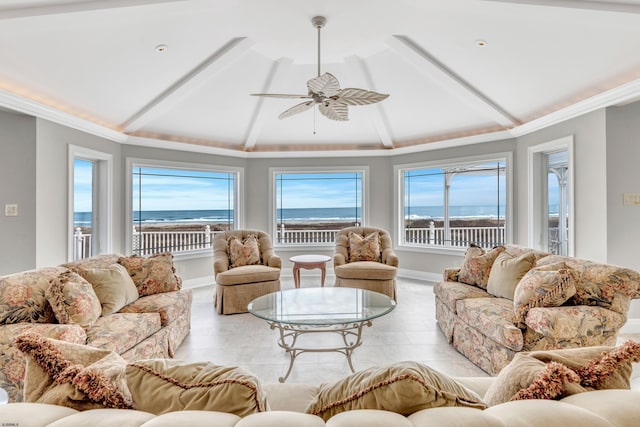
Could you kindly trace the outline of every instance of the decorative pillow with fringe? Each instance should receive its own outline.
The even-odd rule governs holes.
[[[243,417],[254,413],[268,411],[267,399],[259,379],[247,371],[236,367],[218,366],[208,362],[190,363],[176,360],[162,359],[147,359],[130,363],[126,368],[127,383],[136,409],[159,415],[168,412],[184,410],[204,410],[230,413]]]
[[[487,405],[492,406],[513,400],[530,399],[558,399],[574,394],[597,389],[629,389],[632,363],[640,361],[640,343],[628,341],[619,347],[607,347],[603,346],[518,353],[510,363],[498,375],[485,394],[484,400]]]
[[[81,326],[85,329],[89,328],[100,317],[102,309],[100,302],[91,284],[77,273],[70,271],[66,271],[61,273],[55,278],[51,280],[49,285],[45,292],[46,299],[50,304],[59,323],[66,324],[77,324]]]
[[[26,363],[24,387],[24,401],[64,406],[79,410],[106,408],[131,409],[132,405],[131,395],[126,384],[125,372],[126,361],[114,352],[48,338],[35,333],[27,333],[16,337],[16,346],[25,356]]]
[[[516,320],[517,325],[521,328],[526,328],[525,319],[528,312],[531,308],[538,307],[555,307],[560,306],[571,298],[576,292],[577,272],[566,266],[565,262],[561,262],[540,267],[534,267],[525,274],[515,288],[513,300]]]
[[[390,411],[406,416],[423,409],[448,406],[461,406],[482,409],[486,407],[478,395],[455,381],[451,378],[417,362],[401,362],[385,366],[369,368],[355,373],[335,382],[321,385],[319,393],[306,409],[307,413],[320,416],[326,421],[336,414],[350,410],[365,409],[376,409]]]

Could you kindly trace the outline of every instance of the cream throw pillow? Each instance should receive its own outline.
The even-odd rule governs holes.
[[[132,279],[124,266],[117,264],[113,264],[106,268],[78,269],[78,273],[82,275],[92,286],[102,306],[102,317],[116,312],[125,306],[135,301],[139,298],[138,291]]]
[[[177,360],[161,359],[147,359],[130,363],[126,369],[126,379],[136,409],[159,415],[168,412],[184,410],[205,410],[231,413],[241,417],[268,410],[268,404],[259,379],[247,371],[236,367],[218,366],[208,362],[189,363]]]
[[[498,255],[491,268],[488,280],[487,288],[487,292],[494,296],[513,300],[516,287],[524,275],[534,266],[536,259],[535,252],[526,253],[516,257],[504,251]]]
[[[374,367],[357,372],[333,383],[322,384],[318,395],[304,411],[321,417],[326,421],[333,416],[342,412],[359,409],[379,409],[398,413],[406,416],[423,409],[446,406],[462,406],[481,409],[486,407],[478,395],[461,385],[451,378],[419,363],[407,361],[380,367]]]

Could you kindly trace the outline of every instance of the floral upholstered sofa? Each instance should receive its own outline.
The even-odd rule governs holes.
[[[625,324],[631,298],[639,298],[640,274],[630,269],[576,258],[553,255],[516,245],[505,245],[487,251],[475,246],[468,248],[462,267],[445,269],[443,280],[434,286],[436,317],[440,328],[453,346],[475,364],[493,376],[498,374],[518,352],[604,345],[615,345],[618,331]]]
[[[190,329],[192,295],[190,290],[181,290],[181,280],[175,273],[172,254],[167,253],[145,257],[108,254],[69,263],[59,266],[41,268],[0,277],[0,386],[8,392],[10,402],[22,401],[25,371],[24,357],[15,346],[16,337],[26,332],[31,332],[55,339],[114,351],[127,360],[157,357],[173,357],[174,351],[183,341]]]

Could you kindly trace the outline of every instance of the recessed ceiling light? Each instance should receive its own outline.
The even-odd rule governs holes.
[[[484,40],[476,40],[475,42],[478,47],[485,47],[489,44]]]
[[[160,44],[155,47],[155,51],[158,53],[165,53],[168,48],[168,46],[164,44]]]

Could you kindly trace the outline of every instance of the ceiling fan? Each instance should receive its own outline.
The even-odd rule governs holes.
[[[317,104],[321,114],[330,119],[338,121],[348,121],[348,106],[373,104],[385,99],[390,95],[356,88],[348,88],[340,89],[340,85],[336,77],[327,72],[320,74],[320,30],[326,23],[326,18],[322,16],[315,16],[311,21],[318,33],[318,56],[317,76],[307,81],[308,95],[286,94],[277,94],[259,93],[250,95],[255,96],[278,98],[310,99],[286,110],[279,115],[280,120],[305,111]]]

